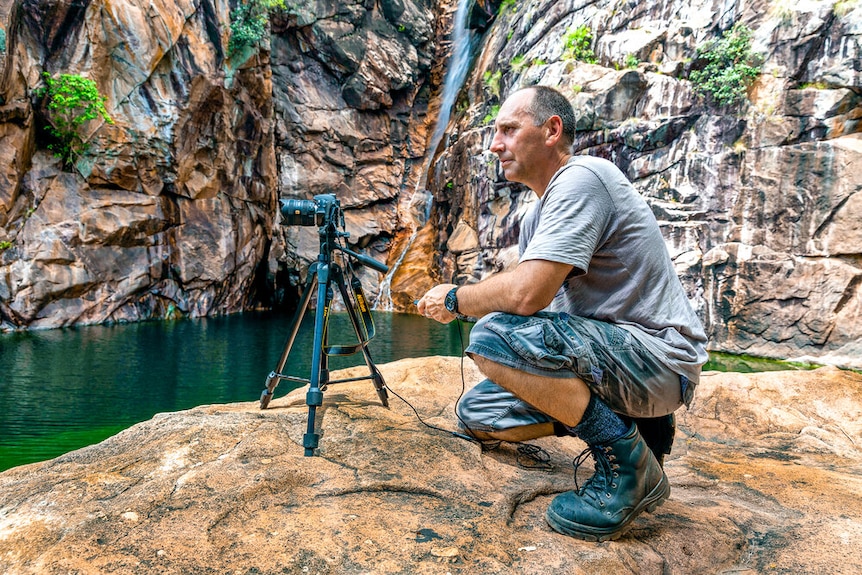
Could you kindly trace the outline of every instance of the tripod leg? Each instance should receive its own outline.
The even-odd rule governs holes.
[[[265,388],[262,393],[260,399],[260,409],[266,409],[271,401],[275,388],[278,384],[296,337],[300,328],[302,320],[307,310],[312,292],[312,287],[316,273],[316,266],[312,266],[309,270],[305,288],[298,307],[292,321],[290,333],[275,371],[270,372],[265,381]]]
[[[322,264],[317,266],[318,293],[317,306],[315,317],[310,386],[306,396],[306,403],[309,408],[307,430],[303,438],[304,456],[313,456],[319,444],[319,434],[315,432],[315,422],[316,408],[322,405],[323,395],[321,388],[321,370],[325,367],[323,352],[325,333],[331,300],[330,273],[330,264]]]
[[[351,300],[340,269],[336,269],[333,274],[340,291],[341,295],[359,342],[364,342],[361,347],[365,362],[368,368],[379,399],[384,407],[389,407],[388,399],[388,395],[382,375],[374,363],[372,359],[365,340],[366,335],[365,330],[360,328],[360,323],[355,309],[351,304]],[[367,306],[367,301],[356,302],[361,306]],[[357,295],[356,290],[353,295]]]

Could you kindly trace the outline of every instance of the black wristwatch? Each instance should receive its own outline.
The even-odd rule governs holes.
[[[457,293],[458,287],[453,287],[447,294],[444,301],[445,308],[451,313],[456,315],[460,315],[458,310],[458,306]]]

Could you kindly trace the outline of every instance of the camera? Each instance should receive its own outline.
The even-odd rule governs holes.
[[[381,273],[387,273],[389,268],[385,265],[368,256],[357,253],[340,244],[339,239],[349,237],[349,233],[345,231],[345,222],[344,215],[339,201],[332,193],[315,195],[313,200],[291,199],[279,199],[284,226],[318,226],[321,243],[321,252],[325,254],[324,260],[329,261],[332,251],[337,250],[351,257],[363,265],[371,268]]]
[[[284,224],[290,226],[314,226],[323,227],[334,224],[343,228],[343,215],[340,208],[340,203],[334,194],[322,194],[314,196],[314,200],[288,199],[280,199],[281,211],[284,220]]]

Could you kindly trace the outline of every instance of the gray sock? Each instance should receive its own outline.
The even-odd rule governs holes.
[[[625,420],[619,415],[610,409],[596,394],[592,394],[588,405],[580,422],[577,426],[568,428],[572,433],[579,437],[586,443],[592,446],[609,444],[623,436],[630,430],[631,423]]]

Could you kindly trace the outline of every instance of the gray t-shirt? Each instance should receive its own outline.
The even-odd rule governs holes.
[[[652,211],[617,167],[607,160],[586,156],[575,156],[555,174],[542,197],[533,207],[521,224],[520,245],[520,261],[545,260],[569,264],[575,267],[548,309],[616,324],[626,329],[668,367],[697,383],[701,367],[708,357],[705,348],[707,339],[700,321],[689,303],[676,273]]]

